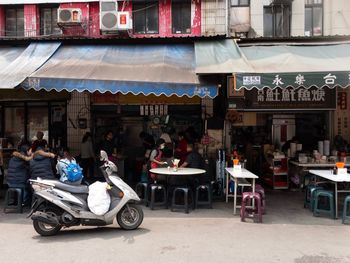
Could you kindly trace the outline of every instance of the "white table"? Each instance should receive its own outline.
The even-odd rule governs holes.
[[[258,179],[258,176],[252,173],[246,169],[244,168],[241,169],[241,172],[237,172],[233,167],[227,167],[225,169],[228,174],[226,182],[226,202],[228,199],[228,187],[229,176],[233,179],[234,181],[234,214],[236,214],[236,209],[241,207],[242,206],[237,206],[237,187],[239,182],[237,181],[240,179],[252,179],[252,183],[250,184],[245,184],[245,186],[252,186],[252,190],[254,194],[255,190],[255,179]]]
[[[349,172],[347,175],[335,175],[333,174],[333,170],[310,170],[309,172],[315,175],[324,179],[326,179],[330,182],[334,184],[335,190],[335,217],[338,218],[338,193],[350,193],[350,189],[338,190],[338,183],[346,182],[350,182],[350,176]]]
[[[151,174],[152,173],[166,175],[175,175],[173,176],[180,175],[197,175],[205,173],[206,171],[202,169],[192,168],[183,167],[179,167],[176,172],[175,170],[174,172],[173,168],[156,168],[150,169]]]
[[[320,163],[302,163],[295,161],[289,161],[289,163],[295,165],[293,166],[300,167],[301,169],[301,174],[299,174],[299,176],[302,175],[303,183],[302,185],[301,183],[301,187],[303,187],[305,182],[305,177],[306,173],[310,172],[310,169],[318,169],[318,168],[322,169],[326,169],[335,167],[335,163],[334,162]],[[345,163],[345,167],[350,167],[350,163]]]
[[[193,176],[200,175],[206,173],[206,171],[202,169],[192,168],[183,167],[179,167],[176,172],[175,170],[174,172],[173,168],[155,168],[148,170],[152,173],[156,174],[165,175],[166,179],[166,184],[168,185],[169,182],[168,181],[169,176],[174,176],[172,177],[181,176]]]

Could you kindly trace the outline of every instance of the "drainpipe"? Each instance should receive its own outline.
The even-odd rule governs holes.
[[[229,4],[230,0],[225,0],[226,10],[225,14],[226,26],[226,37],[229,37],[230,36],[229,23],[229,6],[230,6]]]

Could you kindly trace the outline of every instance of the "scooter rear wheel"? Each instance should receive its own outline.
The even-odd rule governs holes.
[[[52,225],[46,224],[37,220],[33,220],[33,226],[36,232],[42,236],[50,236],[55,235],[59,232],[62,227],[61,225]],[[58,211],[50,208],[45,210],[46,213],[52,216],[57,216],[59,215]]]
[[[125,229],[126,230],[133,230],[139,227],[139,226],[142,222],[144,217],[143,212],[140,206],[133,204],[126,204],[117,215],[117,221],[121,228]]]

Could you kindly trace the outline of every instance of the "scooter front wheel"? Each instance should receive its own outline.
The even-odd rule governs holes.
[[[133,204],[127,204],[121,209],[117,215],[117,221],[121,228],[125,229],[126,230],[133,230],[139,227],[139,226],[142,222],[144,217],[143,212],[140,206]]]

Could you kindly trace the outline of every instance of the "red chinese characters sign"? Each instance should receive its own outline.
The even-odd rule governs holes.
[[[302,88],[297,89],[289,88],[276,88],[274,89],[267,88],[259,90],[255,89],[245,92],[245,108],[250,109],[336,109],[336,93],[335,89],[321,88],[312,88],[308,89]]]

